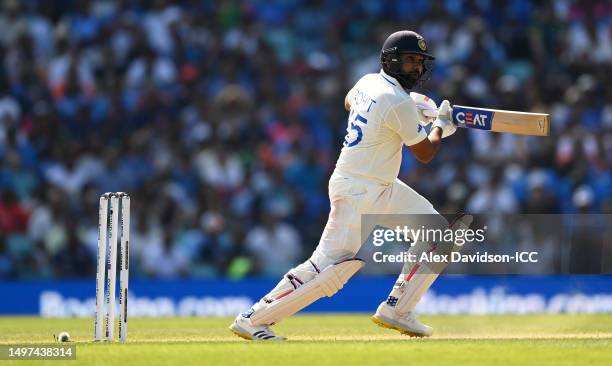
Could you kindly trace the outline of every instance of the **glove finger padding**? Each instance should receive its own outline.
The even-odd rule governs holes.
[[[449,120],[449,122],[451,118],[450,113],[451,109],[450,106],[450,102],[447,100],[443,100],[443,101],[438,109],[438,112],[437,117],[443,119]]]
[[[416,104],[419,121],[420,125],[426,126],[434,121],[438,114],[438,108],[435,102],[430,98],[425,95],[414,92],[410,92],[410,96]]]
[[[452,135],[456,132],[457,128],[452,122],[444,120],[442,120],[439,118],[434,121],[432,127],[439,127],[443,130],[442,137],[443,139]]]
[[[452,122],[450,117],[451,111],[450,104],[448,100],[444,100],[440,105],[438,112],[438,117],[434,122],[432,127],[439,127],[443,130],[442,138],[445,138],[454,134],[456,130],[456,126]]]

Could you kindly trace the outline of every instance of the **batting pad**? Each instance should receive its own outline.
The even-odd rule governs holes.
[[[330,266],[325,269],[313,279],[295,290],[289,294],[276,300],[253,313],[250,319],[253,326],[270,325],[278,322],[294,314],[324,296],[331,297],[340,290],[353,275],[366,264],[362,259],[353,258]]]
[[[397,303],[394,308],[395,313],[399,316],[402,316],[415,309],[417,304],[433,283],[438,277],[439,273],[433,273],[428,269],[424,267],[418,267],[415,272],[411,272],[412,276],[404,281],[403,286],[403,292],[400,296]]]
[[[393,305],[395,313],[400,317],[415,309],[416,305],[438,277],[441,272],[448,266],[447,262],[439,262],[428,266],[424,263],[406,263],[398,279],[399,287],[393,289],[390,295],[398,299],[397,303]],[[414,253],[418,258],[424,250],[440,254],[450,255],[454,251],[460,251],[462,247],[455,244],[451,246],[450,245],[434,246],[428,243],[420,243],[411,248],[410,252]],[[459,214],[452,224],[450,228],[455,231],[461,229],[465,230],[470,226],[474,218],[470,215]]]

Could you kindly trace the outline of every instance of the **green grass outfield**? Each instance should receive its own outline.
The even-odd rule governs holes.
[[[289,337],[288,341],[271,343],[249,342],[234,336],[227,328],[231,318],[131,318],[129,324],[129,339],[127,344],[92,343],[93,319],[45,319],[33,317],[0,317],[0,344],[41,343],[53,342],[52,334],[63,330],[69,332],[77,348],[77,361],[0,361],[0,366],[13,364],[18,365],[119,365],[123,366],[154,365],[225,365],[258,366],[307,365],[311,366],[349,364],[354,365],[537,365],[612,365],[612,315],[474,316],[424,316],[421,320],[435,327],[435,335],[428,339],[411,338],[376,326],[367,315],[304,315],[291,318],[274,327],[278,333]]]

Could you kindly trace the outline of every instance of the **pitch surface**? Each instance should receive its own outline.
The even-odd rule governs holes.
[[[33,317],[0,317],[0,344],[37,344],[53,342],[53,334],[63,330],[69,332],[77,348],[77,361],[0,361],[4,365],[48,364],[91,365],[178,365],[182,366],[195,365],[273,365],[391,365],[395,364],[442,365],[579,365],[612,365],[612,315],[468,316],[444,316],[424,317],[420,319],[435,328],[434,337],[427,339],[411,338],[377,326],[365,315],[304,315],[289,319],[275,327],[277,333],[288,337],[289,341],[273,343],[247,342],[233,335],[227,328],[231,318],[131,318],[129,325],[129,340],[127,344],[93,343],[93,319],[45,319]]]

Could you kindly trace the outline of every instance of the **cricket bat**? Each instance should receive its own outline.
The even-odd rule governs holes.
[[[549,114],[523,112],[480,108],[457,105],[453,105],[451,114],[453,123],[459,127],[517,134],[536,136],[548,136],[550,131],[550,118]]]

